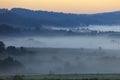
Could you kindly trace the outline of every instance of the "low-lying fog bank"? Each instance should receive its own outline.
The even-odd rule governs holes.
[[[26,56],[20,57],[15,57],[25,65],[27,70],[24,72],[22,73],[29,74],[61,74],[80,73],[120,73],[119,66],[120,68],[120,53],[119,55],[120,50],[113,50],[95,49],[86,49],[80,48],[82,49],[65,48],[30,48],[27,50],[31,50],[36,53],[35,54],[31,56],[31,55],[24,57]]]
[[[0,41],[2,41],[8,46],[14,46],[18,47],[25,46],[28,51],[32,51],[32,54],[28,54],[23,56],[13,56],[15,59],[19,61],[25,66],[26,70],[23,71],[22,74],[59,74],[78,73],[120,73],[120,69],[119,71],[120,65],[120,38],[111,37],[99,36],[68,36],[50,37],[33,36],[29,37],[5,37],[0,38]]]
[[[100,47],[104,49],[120,49],[120,38],[111,37],[99,36],[67,36],[51,37],[44,37],[38,36],[34,37],[36,36],[33,36],[29,37],[13,37],[1,38],[0,40],[4,42],[5,42],[5,43],[7,46],[12,45],[18,47],[22,46],[27,47],[36,47],[34,48],[43,47],[59,48],[91,48],[96,49]]]

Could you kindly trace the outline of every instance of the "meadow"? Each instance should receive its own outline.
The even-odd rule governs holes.
[[[0,80],[120,80],[120,74],[102,74],[96,73],[98,74],[55,74],[41,75],[14,75],[16,76],[12,75],[0,75]]]

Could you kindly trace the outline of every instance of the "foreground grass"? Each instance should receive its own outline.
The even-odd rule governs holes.
[[[52,75],[15,75],[17,76],[13,75],[0,75],[0,80],[120,80],[120,74],[78,74],[64,75],[54,75],[50,74]]]

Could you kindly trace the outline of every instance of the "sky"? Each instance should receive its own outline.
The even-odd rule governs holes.
[[[58,12],[73,13],[89,13],[87,14],[96,13],[108,12],[115,11],[120,11],[120,0],[0,0],[0,8],[9,8],[7,9],[16,8],[23,8],[35,10],[40,10],[51,11]]]

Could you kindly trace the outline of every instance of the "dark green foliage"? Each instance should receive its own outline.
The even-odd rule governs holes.
[[[10,67],[18,66],[19,67],[23,65],[19,62],[20,61],[15,60],[11,57],[7,57],[9,58],[4,59],[1,64],[3,67],[3,68],[7,67],[11,68]]]
[[[1,40],[0,42],[0,53],[4,52],[5,50],[5,45]]]
[[[14,46],[9,46],[6,48],[6,52],[10,55],[15,55],[16,56],[20,55],[24,55],[29,52],[23,47],[17,48]]]
[[[2,72],[6,72],[19,69],[19,68],[23,68],[24,66],[18,61],[13,59],[13,58],[9,56],[9,57],[5,59],[0,61],[0,71]]]
[[[1,58],[0,59],[0,73],[3,73],[4,71],[4,73],[16,71],[19,71],[19,69],[24,69],[24,67],[22,63],[17,60],[16,60],[12,57],[10,56],[18,56],[22,54],[22,55],[26,53],[27,52],[25,48],[23,47],[17,48],[14,46],[9,46],[6,48],[5,49],[5,45],[1,40],[0,42],[0,53],[1,53],[5,56]],[[7,54],[8,56],[9,57],[6,56]]]
[[[1,40],[0,42],[0,54],[4,52],[4,54],[13,55],[15,56],[20,55],[24,55],[28,53],[30,51],[25,50],[27,49],[23,47],[17,48],[14,46],[9,46],[6,48],[5,49],[5,45]]]
[[[13,80],[23,80],[23,77],[18,75],[15,75],[13,78]]]

